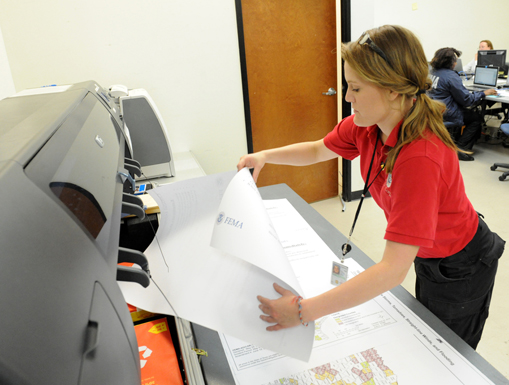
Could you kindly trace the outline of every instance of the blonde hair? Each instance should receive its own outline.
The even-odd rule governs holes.
[[[378,54],[367,44],[360,45],[358,41],[342,44],[342,57],[361,78],[378,86],[398,93],[402,96],[401,107],[403,107],[409,99],[416,99],[413,105],[404,117],[397,144],[389,151],[385,167],[387,172],[392,172],[397,157],[403,146],[419,138],[426,138],[425,132],[428,130],[435,134],[442,142],[452,149],[458,150],[443,122],[444,104],[432,99],[423,92],[431,88],[431,81],[428,75],[428,64],[421,44],[415,35],[410,31],[400,26],[387,25],[367,31],[371,39],[387,57],[387,61]]]
[[[484,43],[483,42],[487,44],[487,45],[490,49],[491,50],[495,49],[493,47],[493,46],[492,42],[489,40],[481,40],[480,43]]]

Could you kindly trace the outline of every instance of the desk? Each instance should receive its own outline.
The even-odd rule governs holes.
[[[509,116],[509,88],[499,88],[498,91],[503,91],[508,93],[508,95],[500,96],[493,96],[495,95],[486,96],[481,102],[481,114],[483,118],[486,114],[486,106],[488,101],[502,104],[501,108],[494,109],[494,111],[491,111],[497,113],[502,112],[506,120]],[[471,92],[473,92],[471,86],[473,86],[473,78],[463,81],[465,88]],[[497,87],[501,87],[507,83],[507,79],[497,79]]]
[[[489,100],[498,102],[503,103],[509,103],[509,96],[486,96],[485,100]],[[463,85],[464,85],[466,89],[472,92],[475,91],[471,88],[473,85],[473,80],[471,77],[471,79],[463,81]],[[497,82],[497,88],[501,87],[507,83],[507,79],[498,79]],[[509,88],[499,88],[498,90],[500,91],[505,90],[509,91]],[[486,88],[489,89],[491,88]]]
[[[507,89],[503,89],[508,93],[508,95],[499,96],[489,95],[491,96],[486,96],[485,100],[493,101],[496,102],[504,104],[509,104],[509,92],[509,88],[505,88]]]
[[[473,76],[468,79],[469,80],[462,79],[463,83],[467,89],[471,86],[473,86],[474,79]],[[507,83],[507,79],[503,79],[499,78],[497,80],[497,87],[501,87]]]
[[[471,363],[481,371],[492,381],[496,384],[509,384],[509,381],[439,320],[402,287],[398,286],[391,292],[397,297],[411,310],[436,331]],[[208,352],[208,357],[203,357],[201,363],[205,380],[208,385],[216,385],[235,384],[221,343],[217,332],[196,324],[192,324],[196,346]],[[346,241],[346,237],[335,228],[285,184],[259,188],[263,199],[277,199],[286,198],[298,211],[330,248],[335,252],[339,250],[342,244]],[[367,268],[375,263],[364,254],[360,253],[357,261],[363,268]]]

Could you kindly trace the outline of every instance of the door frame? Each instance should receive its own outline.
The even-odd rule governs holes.
[[[250,110],[249,91],[248,84],[246,54],[245,49],[244,28],[242,12],[242,0],[235,0],[236,15],[237,23],[238,38],[242,85],[244,109],[245,121],[247,144],[247,149],[248,153],[253,153],[253,147],[252,126]]]
[[[242,9],[242,0],[235,0],[236,18],[237,26],[242,87],[247,144],[247,153],[253,153],[253,147],[252,126],[250,109],[249,90],[247,74],[247,68]],[[343,200],[350,201],[361,197],[362,191],[351,191],[352,186],[351,179],[352,174],[351,167],[351,161],[342,158],[342,163],[341,167],[342,171],[341,176],[342,180],[341,187],[341,193]],[[340,42],[349,42],[351,39],[351,0],[336,0],[337,5],[335,9],[340,9],[341,15],[340,26],[341,24]],[[345,101],[346,90],[341,62],[340,52],[338,52],[338,72],[341,71],[341,87],[337,87],[342,90],[342,99],[338,106],[338,110],[344,118],[351,114],[350,103]]]
[[[362,191],[352,192],[352,172],[351,161],[346,159],[342,159],[342,197],[344,201],[348,202],[354,199],[358,199],[362,193]],[[351,41],[351,0],[341,0],[341,42],[344,43]],[[341,74],[342,94],[342,117],[343,119],[351,115],[351,108],[350,103],[345,100],[346,93],[347,89],[346,82],[344,78],[344,73],[343,69]]]

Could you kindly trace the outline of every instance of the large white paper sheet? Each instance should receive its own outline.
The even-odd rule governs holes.
[[[360,384],[381,385],[404,384],[420,385],[437,384],[468,384],[477,385],[493,383],[394,296],[389,292],[359,306],[324,317],[315,322],[315,341],[311,358],[307,363],[262,349],[252,344],[224,334],[219,334],[230,366],[237,385],[263,384],[278,385]],[[304,292],[308,295],[315,295],[332,288],[330,284],[331,261],[336,257],[287,200],[265,201],[269,214],[277,214],[271,219],[284,245],[295,245],[286,252],[293,267],[300,279]],[[363,270],[354,260],[348,258],[345,262],[349,267],[349,279]]]
[[[128,303],[151,312],[176,315],[190,321],[253,343],[266,349],[306,361],[309,357],[313,343],[314,328],[291,328],[280,333],[266,332],[267,324],[259,318],[261,313],[258,307],[257,295],[273,298],[279,297],[272,287],[274,282],[294,291],[299,291],[297,280],[290,273],[291,269],[262,203],[260,195],[254,192],[252,178],[246,168],[238,173],[233,172],[213,175],[161,186],[149,191],[160,207],[162,215],[156,238],[145,252],[152,277],[151,285],[145,289],[134,283],[121,282],[120,286]],[[239,242],[235,235],[229,243],[222,232],[237,231],[250,233]],[[226,217],[217,225],[220,211],[226,213],[237,225],[223,224]],[[213,242],[218,247],[226,247],[227,253],[211,246],[212,235],[215,228],[221,240]],[[233,205],[222,201],[234,200]],[[249,240],[251,236],[256,240]]]
[[[212,246],[229,254],[240,258],[280,278],[290,286],[294,292],[302,295],[299,283],[286,256],[278,236],[272,224],[257,187],[247,167],[237,174],[225,192],[219,208],[219,212],[213,232],[211,244]]]

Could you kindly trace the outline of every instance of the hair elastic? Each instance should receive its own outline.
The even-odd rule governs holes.
[[[416,96],[418,96],[427,92],[426,91],[425,89],[419,89],[416,94]]]

